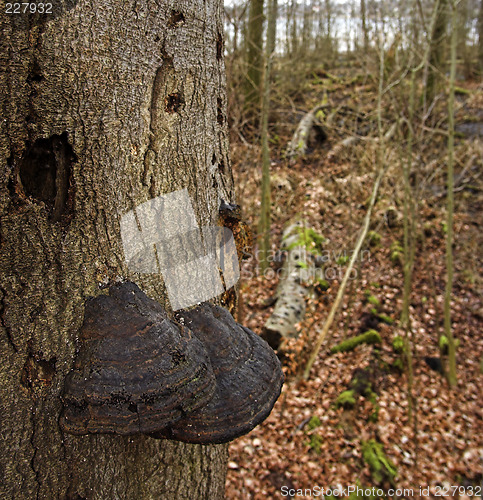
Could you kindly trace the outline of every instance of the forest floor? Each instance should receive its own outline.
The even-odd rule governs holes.
[[[445,495],[466,500],[481,488],[483,464],[482,364],[483,360],[483,279],[482,272],[483,146],[482,129],[483,86],[473,82],[458,82],[470,92],[458,94],[456,121],[460,131],[455,142],[455,274],[451,306],[453,331],[460,344],[457,350],[458,385],[452,390],[444,378],[423,359],[439,357],[438,337],[443,330],[443,302],[445,282],[445,243],[446,233],[445,176],[447,143],[444,101],[436,104],[433,114],[416,130],[411,185],[417,213],[414,234],[416,249],[410,309],[414,372],[412,417],[408,407],[408,371],[401,368],[401,355],[393,346],[394,337],[405,334],[399,326],[402,304],[403,178],[401,169],[402,147],[399,133],[386,143],[384,157],[388,165],[373,213],[370,237],[366,239],[340,309],[307,381],[296,376],[302,371],[333,302],[362,225],[375,176],[377,148],[375,122],[377,86],[366,74],[333,70],[337,76],[313,73],[300,93],[284,101],[281,93],[274,96],[279,104],[271,116],[272,180],[272,251],[280,249],[283,227],[298,216],[324,237],[325,270],[329,288],[308,300],[306,318],[299,326],[301,337],[291,345],[292,356],[285,360],[286,381],[280,397],[268,419],[249,434],[231,443],[226,492],[227,499],[308,498],[321,497],[321,488],[376,487],[388,492],[390,488],[412,489],[391,498],[438,498]],[[255,245],[251,257],[243,262],[238,320],[259,334],[272,311],[278,279],[276,262],[264,277],[259,274]],[[261,156],[258,146],[234,136],[231,147],[238,202],[252,228],[256,228],[260,206]],[[301,116],[321,100],[326,90],[329,108],[339,110],[323,142],[312,140],[311,151],[292,165],[283,158],[283,152]],[[330,347],[370,329],[376,329],[383,339],[380,345],[361,344],[350,352],[330,354]],[[388,93],[384,99],[384,131],[392,124],[391,117],[407,113],[406,97]],[[351,388],[353,378],[363,379],[365,389],[354,392],[355,401],[336,407],[337,396]],[[353,146],[343,147],[340,140],[353,134],[361,137]],[[380,498],[377,494],[356,498]]]

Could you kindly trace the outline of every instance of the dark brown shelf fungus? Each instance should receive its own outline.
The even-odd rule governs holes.
[[[134,283],[125,283],[109,288],[110,295],[87,300],[85,317],[80,336],[81,346],[73,369],[66,378],[63,397],[64,405],[60,423],[64,431],[73,434],[102,433],[113,433],[125,435],[158,431],[207,403],[212,398],[215,388],[215,379],[207,353],[201,342],[186,328],[169,320],[162,306],[149,298]]]
[[[110,433],[125,435],[144,433],[154,437],[202,444],[227,442],[248,432],[267,417],[280,393],[283,382],[283,374],[279,360],[267,343],[250,330],[236,323],[229,311],[205,302],[191,310],[177,312],[178,322],[170,320],[161,305],[150,299],[134,284],[129,282],[110,287],[108,296],[103,295],[87,301],[84,320],[80,336],[81,345],[73,369],[66,377],[63,396],[64,408],[59,422],[64,431],[71,434]]]
[[[177,313],[178,320],[185,324],[204,345],[207,349],[216,378],[216,390],[213,399],[206,405],[157,434],[153,437],[163,437],[191,443],[221,443],[230,441],[248,432],[267,418],[280,394],[284,378],[279,359],[267,343],[252,331],[238,324],[227,310],[209,303],[204,303],[188,311],[181,311]]]

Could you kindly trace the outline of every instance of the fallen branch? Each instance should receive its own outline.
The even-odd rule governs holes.
[[[344,149],[356,143],[359,139],[359,137],[354,136],[350,136],[340,141],[331,149],[327,155],[327,158],[329,161],[333,159],[339,155],[342,151]]]
[[[341,153],[343,149],[347,148],[355,144],[360,140],[369,141],[379,141],[379,138],[369,137],[363,137],[355,135],[347,137],[340,141],[331,149],[327,155],[327,158],[329,161],[333,159]],[[396,130],[396,124],[394,123],[388,130],[384,136],[384,141],[387,141],[392,138]]]

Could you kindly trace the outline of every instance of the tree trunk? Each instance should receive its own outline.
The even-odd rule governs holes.
[[[297,17],[297,2],[294,0],[292,0],[290,8],[291,10],[291,27],[290,31],[291,45],[291,55],[296,56],[298,52],[299,48],[298,38]]]
[[[120,217],[141,203],[159,195],[187,187],[200,225],[216,224],[220,199],[235,201],[227,145],[222,10],[218,0],[169,2],[75,0],[62,3],[64,10],[35,17],[2,15],[1,68],[0,191],[0,340],[3,357],[0,369],[1,433],[0,498],[81,499],[223,498],[227,446],[190,445],[140,436],[89,435],[76,437],[62,433],[58,424],[64,378],[72,366],[86,297],[103,293],[102,288],[119,279],[135,280],[148,295],[164,304],[167,293],[159,275],[141,275],[129,271],[124,261],[119,226]]]
[[[455,29],[457,30],[457,57],[461,59],[462,61],[463,68],[465,79],[469,79],[473,76],[474,68],[474,60],[472,57],[471,51],[468,45],[469,30],[471,23],[469,7],[467,0],[460,0],[457,7],[457,21]]]
[[[448,365],[447,376],[450,387],[454,388],[457,384],[455,341],[453,334],[451,316],[451,302],[454,274],[453,254],[454,228],[454,159],[455,105],[455,90],[457,38],[456,26],[457,18],[457,5],[454,0],[450,0],[451,16],[450,67],[448,108],[448,151],[447,174],[447,210],[446,259],[446,279],[444,299],[444,331],[448,341]]]
[[[326,33],[327,47],[331,49],[332,41],[332,7],[330,1],[331,0],[325,0],[325,4],[326,20]]]
[[[366,20],[366,7],[365,0],[360,0],[360,9],[361,21],[363,37],[363,42],[364,52],[368,52],[367,51],[369,47],[369,37]]]
[[[426,100],[429,105],[441,89],[444,81],[442,77],[445,71],[446,45],[446,34],[448,18],[448,0],[439,0],[437,15],[431,39],[431,44],[428,73],[426,88]]]
[[[245,108],[249,115],[258,117],[260,110],[260,106],[261,84],[263,68],[263,24],[264,20],[263,9],[264,0],[250,0],[248,28],[247,41],[247,65],[248,65],[245,89]]]
[[[323,278],[323,270],[315,268],[315,257],[312,252],[315,248],[311,248],[314,243],[309,236],[313,229],[305,227],[305,221],[297,221],[285,228],[282,238],[282,250],[286,255],[276,294],[276,302],[273,312],[265,324],[262,336],[273,348],[283,351],[285,347],[284,343],[287,339],[298,337],[299,333],[295,325],[304,320],[306,308],[305,299],[310,293],[308,283],[314,283]]]
[[[480,0],[480,5],[478,13],[478,57],[480,73],[483,73],[483,0]]]
[[[262,174],[261,197],[261,210],[259,228],[260,237],[259,241],[260,247],[260,264],[261,272],[264,273],[269,266],[270,235],[271,215],[270,171],[270,156],[269,139],[268,122],[270,107],[270,83],[272,60],[274,53],[276,41],[277,0],[269,0],[268,5],[268,12],[267,35],[265,58],[265,69],[263,85],[261,121]]]
[[[312,24],[313,19],[312,10],[312,5],[307,2],[307,0],[304,0],[303,5],[303,15],[302,38],[302,49],[304,56],[309,54],[311,50]]]

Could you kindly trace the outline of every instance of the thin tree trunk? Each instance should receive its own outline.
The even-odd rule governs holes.
[[[285,55],[288,55],[287,56],[291,54],[291,43],[290,30],[291,26],[290,24],[291,16],[291,12],[290,8],[288,4],[286,4],[285,7],[285,16],[286,14],[285,23]]]
[[[480,72],[483,73],[483,0],[480,0],[480,5],[478,15],[478,57],[480,68]]]
[[[291,53],[294,57],[297,53],[299,48],[298,40],[297,17],[297,4],[296,0],[292,0],[291,5],[291,16],[292,20],[291,29]]]
[[[438,3],[436,19],[432,33],[431,42],[431,49],[429,59],[429,64],[426,88],[426,101],[430,104],[441,89],[445,68],[446,46],[446,33],[448,18],[448,0],[436,0]]]
[[[410,304],[415,253],[416,247],[414,239],[415,217],[414,194],[411,190],[410,177],[412,166],[413,144],[413,123],[415,104],[416,80],[416,72],[413,68],[411,75],[409,103],[408,132],[406,154],[406,159],[402,161],[404,185],[404,219],[403,223],[404,229],[404,276],[403,299],[401,318],[401,323],[404,333],[406,365],[408,377],[408,416],[411,421],[414,409],[413,384],[413,346],[412,342],[413,336],[412,327],[410,317]]]
[[[364,52],[367,52],[369,45],[369,38],[366,19],[366,5],[365,0],[360,0],[360,8],[361,20],[363,36],[363,40]]]
[[[334,320],[337,311],[343,298],[346,286],[370,226],[372,211],[375,205],[380,184],[383,176],[386,170],[384,156],[384,137],[382,125],[382,101],[384,77],[384,51],[383,44],[379,43],[379,75],[378,98],[377,112],[378,132],[378,137],[377,172],[362,229],[359,236],[336,296],[322,330],[318,335],[316,342],[305,368],[303,376],[306,381],[309,378],[310,372],[325,339]],[[388,132],[385,136],[388,137]]]
[[[469,24],[469,8],[467,0],[459,0],[457,10],[457,25],[453,28],[457,30],[457,53],[462,60],[465,78],[470,79],[473,72],[471,51],[468,46]]]
[[[327,43],[329,48],[331,47],[332,31],[332,9],[331,5],[330,0],[325,0],[326,10],[327,19],[326,20],[326,33]]]
[[[302,39],[302,50],[305,55],[309,54],[311,50],[311,46],[312,28],[311,24],[313,20],[313,18],[310,4],[306,1],[304,1],[303,6],[303,16]]]
[[[447,275],[446,280],[444,304],[444,326],[445,334],[448,340],[448,371],[447,373],[448,381],[451,387],[457,386],[455,346],[451,323],[451,297],[453,282],[453,253],[452,249],[453,241],[454,186],[454,101],[455,89],[456,55],[457,35],[456,30],[457,14],[455,2],[451,0],[451,27],[452,31],[451,38],[451,53],[448,110],[448,156],[447,179],[447,225],[446,248],[446,271]]]
[[[270,97],[270,81],[272,60],[275,47],[276,35],[277,0],[269,0],[269,7],[266,49],[266,59],[264,79],[264,89],[262,99],[262,113],[261,117],[262,127],[261,133],[262,151],[262,163],[261,212],[259,229],[260,235],[260,267],[262,274],[269,266],[268,256],[270,248],[270,220],[271,214],[270,179],[270,151],[268,141],[268,121]]]
[[[261,87],[263,67],[263,54],[262,50],[263,44],[263,24],[264,20],[263,11],[264,0],[250,0],[247,40],[247,72],[245,88],[245,109],[249,115],[258,115],[260,108],[260,103]]]
[[[33,499],[148,499],[223,498],[227,446],[188,445],[141,436],[88,435],[76,437],[62,433],[58,423],[64,378],[72,367],[86,299],[103,293],[103,287],[119,279],[132,279],[153,298],[165,304],[166,292],[160,276],[131,273],[124,262],[119,225],[121,216],[143,202],[164,193],[187,188],[200,224],[216,224],[220,198],[234,202],[227,142],[223,40],[222,4],[215,0],[181,1],[173,8],[169,2],[78,1],[71,9],[37,20],[2,15],[1,67],[0,74],[2,120],[0,133],[0,343],[3,355],[0,369],[1,430],[0,435],[0,498]]]

